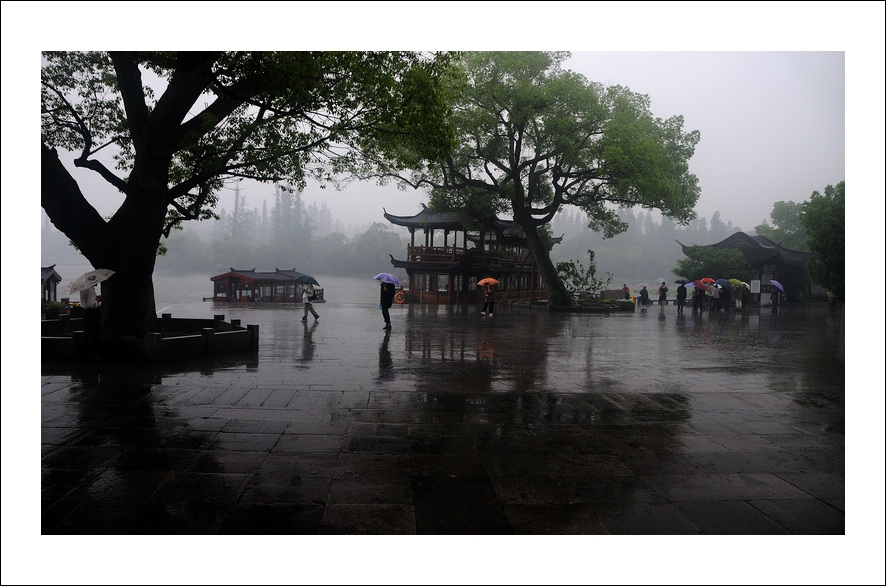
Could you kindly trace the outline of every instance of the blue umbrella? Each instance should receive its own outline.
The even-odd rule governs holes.
[[[373,277],[376,280],[397,285],[401,283],[397,276],[389,273],[380,273]]]

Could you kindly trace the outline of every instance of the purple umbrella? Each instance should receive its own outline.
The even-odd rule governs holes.
[[[388,273],[380,273],[373,277],[376,280],[388,283],[395,284],[400,284],[398,277],[392,274]]]
[[[784,292],[785,290],[782,284],[775,280],[771,280],[770,283],[774,286],[778,288],[781,292]]]

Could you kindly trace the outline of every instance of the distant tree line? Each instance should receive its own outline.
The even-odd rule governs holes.
[[[586,258],[589,250],[593,251],[596,265],[601,274],[610,273],[619,278],[645,280],[656,278],[676,278],[672,271],[676,261],[684,256],[679,242],[688,245],[708,245],[721,241],[741,228],[721,219],[719,212],[715,212],[709,221],[705,218],[696,218],[684,226],[680,226],[666,216],[661,216],[657,222],[653,214],[640,211],[635,215],[630,209],[620,209],[617,213],[620,220],[629,225],[626,231],[611,238],[604,238],[602,234],[587,227],[587,218],[580,212],[564,211],[557,215],[551,223],[553,237],[563,236],[563,241],[553,246],[551,257],[557,262]]]

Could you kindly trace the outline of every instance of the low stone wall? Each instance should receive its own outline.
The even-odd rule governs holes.
[[[172,318],[171,314],[162,314],[161,319],[161,332],[150,332],[142,339],[124,337],[117,339],[103,338],[99,340],[99,355],[106,361],[138,361],[203,359],[216,355],[238,353],[257,353],[259,341],[259,325],[240,326],[240,319],[225,323],[223,314],[210,319]],[[82,319],[72,319],[68,316],[61,316],[66,319],[41,321],[41,360],[58,360],[85,359],[85,342]],[[200,332],[195,334],[173,335],[162,335],[171,332]]]

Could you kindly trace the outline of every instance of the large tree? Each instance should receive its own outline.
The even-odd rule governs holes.
[[[587,213],[590,228],[611,237],[627,229],[617,212],[619,207],[656,209],[682,223],[694,218],[693,208],[699,196],[696,176],[689,173],[688,162],[700,137],[698,131],[684,132],[682,116],[662,120],[651,115],[649,98],[618,86],[605,87],[561,67],[569,52],[479,52],[461,54],[465,88],[453,119],[457,129],[457,148],[452,154],[428,166],[415,166],[410,174],[399,178],[411,186],[430,188],[432,208],[458,210],[489,226],[492,214],[505,212],[524,230],[527,245],[539,263],[540,272],[548,284],[553,303],[566,305],[574,303],[551,262],[550,251],[540,228],[549,223],[564,206],[573,205]]]
[[[804,204],[791,201],[776,201],[773,206],[770,216],[772,223],[771,227],[764,219],[764,223],[753,228],[757,235],[763,236],[787,248],[795,250],[807,250],[807,232],[800,219],[801,214]]]
[[[809,201],[803,204],[800,219],[808,234],[809,249],[815,252],[815,256],[807,263],[806,267],[811,279],[831,290],[838,299],[844,299],[845,283],[845,181],[841,181],[835,186],[827,185],[823,194],[817,191],[813,192]]]
[[[326,182],[364,156],[398,165],[399,155],[408,152],[410,164],[424,157],[439,159],[450,147],[454,135],[448,125],[447,54],[352,52],[47,52],[43,53],[42,84],[41,204],[53,224],[67,236],[93,266],[117,271],[103,286],[105,331],[110,335],[142,335],[157,328],[152,276],[161,239],[184,221],[212,218],[218,192],[226,182],[245,178],[302,188],[310,175]],[[68,156],[74,166],[92,171],[120,192],[119,209],[109,218],[101,218],[61,160]]]

